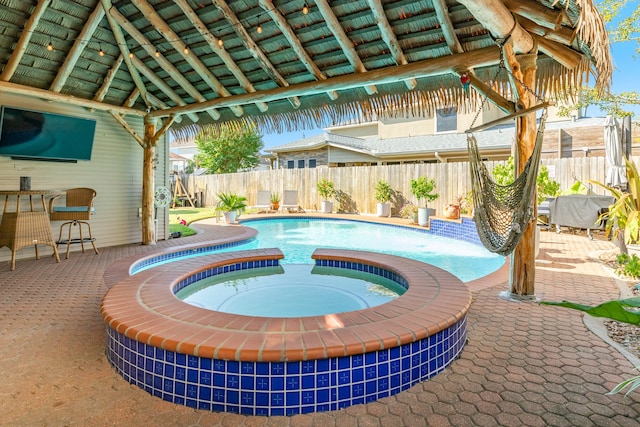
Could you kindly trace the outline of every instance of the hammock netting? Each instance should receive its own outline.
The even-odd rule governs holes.
[[[542,143],[546,118],[546,110],[541,118],[533,151],[522,172],[511,184],[502,186],[496,183],[481,158],[476,140],[472,133],[467,135],[474,207],[474,220],[480,240],[489,251],[506,256],[513,252],[520,241],[529,222],[534,219],[534,198],[542,148]]]

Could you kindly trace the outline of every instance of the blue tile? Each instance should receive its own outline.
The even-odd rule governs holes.
[[[285,384],[284,376],[279,376],[277,377],[272,377],[271,380],[271,385],[270,389],[273,390],[284,390]]]
[[[271,406],[278,407],[284,406],[285,404],[285,393],[283,392],[275,392],[277,393],[272,393],[270,397],[270,402]]]
[[[211,401],[212,389],[209,387],[199,387],[199,394],[198,396],[199,400],[207,401]]]
[[[251,390],[255,389],[254,384],[254,382],[255,376],[243,375],[241,377],[241,386],[242,390]]]
[[[235,390],[226,390],[226,400],[227,404],[236,405],[234,404],[239,404],[239,392]]]
[[[330,398],[329,390],[327,389],[320,389],[316,391],[316,403],[324,403],[329,402]]]

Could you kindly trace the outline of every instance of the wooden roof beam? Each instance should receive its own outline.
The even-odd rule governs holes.
[[[7,82],[11,80],[21,60],[24,55],[40,19],[50,4],[52,0],[39,0],[37,5],[27,21],[12,53],[0,76],[0,81],[4,81]]]
[[[231,95],[228,91],[199,59],[194,55],[184,53],[185,44],[181,39],[146,0],[131,0],[131,3],[135,5],[145,16],[145,17],[155,28],[171,45],[176,51],[197,73],[220,97],[227,97]],[[243,116],[244,112],[240,106],[233,106],[229,107],[237,117]]]
[[[7,82],[0,81],[0,92],[8,93],[23,96],[38,98],[45,100],[63,103],[89,109],[94,109],[100,111],[104,111],[115,112],[124,115],[130,115],[143,116],[147,114],[143,111],[139,110],[80,98],[50,91]]]
[[[354,47],[353,42],[349,39],[337,18],[326,0],[316,0],[315,3],[326,22],[327,26],[334,36],[342,48],[343,52],[350,63],[353,67],[355,73],[366,73],[367,70],[358,55]],[[377,88],[373,85],[368,85],[364,88],[370,96],[377,93]]]
[[[238,18],[233,11],[224,0],[212,0],[213,5],[222,13],[227,21],[231,24],[233,29],[240,38],[245,46],[271,78],[280,86],[288,86],[289,84],[286,80],[277,70],[263,52],[261,48],[253,41]],[[288,100],[294,108],[298,108],[301,104],[299,98],[293,97]]]
[[[169,75],[175,81],[191,96],[198,102],[204,102],[206,99],[183,75],[171,62],[167,60],[165,56],[161,54],[158,56],[155,55],[155,49],[150,41],[141,33],[137,29],[132,23],[115,8],[112,8],[109,12],[124,31],[128,33],[133,39],[137,41],[150,57],[154,59]],[[220,114],[216,109],[208,110],[209,115],[215,120],[220,119]]]
[[[169,109],[170,107],[165,103],[158,99],[157,97],[150,93],[148,93],[148,99],[154,108],[155,109]],[[139,91],[136,87],[127,98],[124,104],[126,106],[132,106],[135,102],[139,95]],[[176,115],[174,120],[179,123],[182,119],[182,116]]]
[[[434,7],[440,27],[442,31],[447,44],[452,54],[453,53],[462,53],[464,50],[455,32],[455,29],[450,17],[448,8],[445,0],[431,0]]]
[[[149,81],[155,85],[177,105],[183,106],[188,104],[175,91],[149,68],[138,58],[135,56],[131,59],[137,69],[141,71]],[[197,122],[199,119],[197,115],[189,112],[188,116],[192,121]]]
[[[180,114],[204,111],[208,108],[253,103],[257,99],[266,102],[282,99],[292,96],[303,96],[323,94],[331,90],[349,90],[369,85],[394,83],[401,80],[426,77],[453,73],[453,65],[464,69],[497,65],[500,61],[500,51],[495,45],[471,51],[414,62],[405,65],[372,70],[365,73],[348,74],[329,78],[323,81],[312,81],[298,84],[294,86],[284,87],[261,91],[254,94],[243,94],[225,98],[218,98],[198,104],[191,104],[186,106],[174,107],[168,110],[151,112],[150,115],[156,117],[163,117],[172,114]]]
[[[512,114],[516,111],[515,104],[502,96],[495,91],[486,83],[476,77],[472,70],[456,68],[454,70],[459,77],[462,73],[466,73],[470,80],[470,84],[482,97],[486,97],[488,99],[499,109],[508,114]]]
[[[543,37],[548,40],[560,43],[570,47],[573,43],[576,35],[576,33],[567,27],[561,27],[557,30],[551,30],[548,28],[540,25],[533,21],[518,15],[517,19],[519,24],[530,33]]]
[[[129,57],[129,50],[124,37],[120,28],[115,20],[108,11],[112,8],[111,0],[100,0],[113,35],[118,45],[130,75],[135,85],[138,89],[145,105],[150,106],[150,105],[147,99],[147,90],[131,60]]]
[[[174,0],[174,2],[183,12],[205,40],[207,41],[210,47],[221,59],[237,80],[244,90],[251,93],[256,91],[253,85],[244,74],[228,52],[222,47],[220,47],[215,39],[207,29],[206,26],[200,19],[193,9],[191,8],[186,0]],[[263,112],[268,111],[268,105],[265,103],[256,103],[257,108]]]
[[[536,35],[532,35],[537,44],[540,51],[541,51],[567,68],[572,69],[576,68],[582,61],[584,57],[582,54],[571,49],[562,44],[558,43]]]
[[[104,8],[98,3],[89,17],[68,53],[54,80],[49,89],[55,92],[60,92],[74,68],[79,58],[99,24],[104,17]]]
[[[100,88],[95,94],[93,99],[98,102],[102,101],[105,97],[113,81],[118,70],[124,61],[122,53],[121,53],[116,60],[112,65],[104,79]]]
[[[389,48],[397,65],[404,65],[408,63],[401,46],[391,26],[381,3],[377,0],[368,0],[368,4],[372,11],[375,18],[383,40]],[[415,79],[405,80],[405,84],[409,90],[416,88],[417,83]]]
[[[565,12],[551,9],[536,1],[526,0],[503,0],[503,2],[508,9],[512,12],[528,19],[539,25],[556,31],[562,26],[563,22],[569,23],[568,18]]]
[[[501,0],[458,0],[458,2],[464,5],[469,11],[496,39],[503,39],[509,35],[509,41],[512,43],[515,53],[530,53],[534,48],[534,42],[532,36],[520,26],[510,11]]]
[[[299,39],[286,20],[273,4],[271,0],[259,0],[260,7],[266,11],[270,17],[278,26],[284,36],[288,41],[300,60],[310,73],[318,80],[327,80],[326,76],[319,68],[303,47]],[[335,91],[331,91],[326,94],[333,100],[337,100],[339,94]]]

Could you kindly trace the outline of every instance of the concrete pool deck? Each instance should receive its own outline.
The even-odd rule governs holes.
[[[231,237],[243,227],[218,225],[213,221],[204,221],[196,226],[204,232],[193,237],[159,242],[156,246],[127,245],[100,249],[100,254],[78,252],[59,264],[51,257],[18,261],[16,271],[9,271],[7,262],[0,263],[0,321],[1,425],[18,426],[60,425],[125,426],[169,425],[284,426],[436,426],[440,425],[623,426],[640,425],[640,394],[606,396],[607,392],[621,381],[635,374],[633,365],[615,349],[585,327],[580,312],[530,303],[510,302],[499,298],[498,293],[507,289],[507,282],[496,278],[472,286],[473,301],[468,316],[468,342],[460,358],[439,375],[398,394],[369,404],[353,406],[344,410],[287,417],[256,417],[203,411],[165,402],[126,382],[112,368],[105,358],[105,327],[98,308],[111,280],[104,277],[105,270],[123,258],[146,255],[173,246]],[[544,300],[571,300],[591,305],[618,297],[618,288],[610,272],[587,256],[590,252],[613,248],[610,242],[567,233],[558,234],[543,231],[536,269],[536,294]]]

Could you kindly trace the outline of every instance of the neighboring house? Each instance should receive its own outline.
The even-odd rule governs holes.
[[[169,169],[171,173],[183,172],[187,170],[187,167],[191,159],[182,156],[171,151],[170,150],[169,155],[170,166]]]
[[[427,119],[388,119],[362,124],[350,124],[326,129],[325,133],[274,147],[269,150],[276,168],[304,168],[382,165],[405,163],[430,163],[468,160],[466,130],[472,126],[473,118],[468,114],[459,116],[439,110],[434,117]],[[544,133],[543,158],[559,157],[604,156],[603,126],[605,118],[560,119],[551,110]],[[474,133],[483,158],[490,160],[505,160],[510,156],[515,138],[514,123],[497,125],[489,129]],[[480,120],[477,125],[495,120],[499,116],[489,111],[479,115]]]

